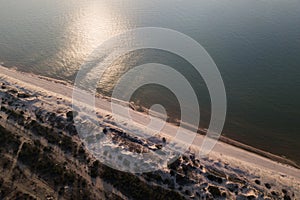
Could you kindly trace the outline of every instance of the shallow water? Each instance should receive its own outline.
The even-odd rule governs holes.
[[[101,1],[89,0],[73,1],[43,0],[45,1],[32,0],[16,1],[0,0],[0,61],[7,66],[15,66],[21,70],[36,73],[67,80],[74,80],[77,71],[94,49],[111,36],[132,28],[149,26],[170,28],[181,32],[191,37],[203,45],[218,66],[225,84],[228,101],[228,107],[227,118],[223,134],[232,138],[251,145],[292,159],[300,162],[300,126],[299,122],[300,116],[300,55],[300,2],[296,0],[286,1],[249,1],[228,0],[216,1],[188,1],[170,0],[160,1],[130,0],[125,2],[115,0],[111,1],[105,0]],[[201,77],[196,76],[191,66],[183,59],[170,53],[148,49],[129,54],[117,60],[106,72],[99,87],[99,91],[109,95],[117,79],[127,70],[140,64],[151,62],[161,63],[172,66],[186,76],[196,91],[201,106],[201,126],[206,126],[209,121],[210,114],[210,101],[207,89]],[[154,85],[138,89],[133,99],[137,102],[147,106],[157,103],[161,103],[166,106],[168,113],[173,116],[179,115],[178,104],[173,94],[165,88]],[[162,72],[149,70],[148,74],[143,74],[128,81],[128,87],[136,81],[146,76],[156,76]]]

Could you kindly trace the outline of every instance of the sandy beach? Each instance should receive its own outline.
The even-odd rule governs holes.
[[[173,192],[170,199],[173,195],[185,199],[300,199],[300,171],[295,163],[275,155],[262,151],[223,137],[217,143],[208,156],[203,158],[198,158],[197,153],[204,139],[204,135],[198,134],[190,150],[179,158],[175,162],[156,172],[131,175],[141,181],[140,187],[146,187],[142,184],[161,189],[161,194]],[[69,83],[49,78],[16,71],[0,66],[0,78],[2,85],[0,92],[1,100],[0,125],[10,132],[14,133],[23,139],[18,146],[21,151],[26,141],[40,140],[43,145],[49,145],[49,137],[35,132],[30,125],[26,130],[26,125],[31,124],[33,120],[43,126],[57,130],[80,146],[82,142],[76,134],[76,131],[72,125],[73,115],[67,115],[72,109],[72,99],[73,87]],[[132,140],[130,134],[114,124],[114,120],[111,116],[111,107],[110,102],[107,98],[99,96],[95,99],[95,104],[103,130],[108,130],[109,137],[115,145],[128,147],[128,152],[139,152],[154,151],[158,149],[164,150],[162,139],[171,140],[174,135],[177,126],[167,122],[156,140],[150,141],[138,138],[136,142]],[[107,191],[114,196],[110,199],[132,199],[135,194],[129,193],[110,178],[97,174],[95,178],[99,181],[91,181],[85,168],[93,168],[90,163],[84,164],[69,156],[73,164],[66,164],[85,179],[92,189],[91,190],[94,195],[91,199],[98,199]],[[138,112],[132,109],[130,113],[134,118],[136,123],[143,127],[149,120],[145,113]],[[55,199],[61,196],[68,200],[68,195],[61,195],[44,180],[46,191]],[[32,170],[28,166],[18,159],[21,152],[17,151],[13,154],[16,158],[10,169],[14,171],[14,167],[19,165]],[[61,155],[55,159],[61,162],[66,162],[68,156],[63,156],[62,150],[58,148],[52,152]],[[61,117],[63,124],[52,123],[47,113],[52,113],[56,117]],[[31,186],[25,186],[21,191],[29,191]],[[89,157],[92,161],[93,155],[85,149]],[[4,178],[3,182],[9,183],[10,181]],[[15,183],[16,187],[20,188],[21,184]],[[34,191],[29,194],[34,197]],[[16,100],[18,105],[10,99]],[[19,121],[19,114],[23,120]],[[73,187],[66,184],[69,188]]]

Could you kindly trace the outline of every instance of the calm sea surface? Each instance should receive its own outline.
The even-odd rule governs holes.
[[[198,0],[185,1],[177,0],[129,0],[125,1],[115,0],[0,0],[0,62],[6,66],[14,66],[21,70],[72,81],[76,75],[76,72],[95,48],[112,36],[129,29],[148,26],[170,28],[186,34],[200,43],[212,57],[219,68],[225,84],[228,101],[228,107],[227,118],[223,134],[231,138],[276,154],[285,156],[300,163],[300,0],[283,1],[275,0],[254,1],[250,0],[212,0],[208,1]],[[116,60],[114,65],[110,66],[99,86],[99,92],[109,95],[117,79],[130,68],[145,63],[153,62],[165,64],[171,66],[183,74],[191,83],[197,94],[201,110],[201,126],[206,127],[210,117],[210,101],[207,89],[201,77],[195,75],[192,67],[183,59],[168,52],[150,49],[146,49],[138,52],[132,52]],[[166,108],[168,113],[175,117],[179,115],[178,103],[174,95],[166,88],[156,85],[149,85],[138,89],[133,98],[134,101],[148,107],[155,103],[162,103]],[[147,76],[155,76],[161,72],[149,70],[148,74],[143,74],[139,77],[134,77],[128,82],[128,86],[137,79]]]

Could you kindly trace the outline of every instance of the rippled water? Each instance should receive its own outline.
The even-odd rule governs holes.
[[[223,77],[228,97],[228,111],[224,134],[234,139],[295,160],[300,162],[300,125],[299,121],[300,117],[300,1],[295,0],[287,1],[276,1],[272,0],[258,1],[223,0],[219,1],[190,1],[168,0],[161,1],[131,0],[125,1],[109,0],[83,0],[79,1],[69,0],[60,1],[56,0],[30,0],[16,1],[0,0],[0,61],[7,66],[15,66],[21,70],[73,81],[77,70],[96,47],[112,36],[132,28],[149,26],[170,28],[181,32],[191,37],[203,45],[216,63]],[[201,109],[201,126],[206,126],[210,116],[210,100],[205,84],[200,77],[196,76],[191,66],[184,60],[170,53],[156,50],[148,49],[130,53],[116,60],[114,64],[106,72],[99,87],[99,91],[109,95],[117,79],[127,70],[137,65],[150,62],[161,63],[172,66],[187,77],[197,92]],[[152,85],[138,90],[133,99],[143,105],[150,106],[155,103],[161,103],[166,106],[168,112],[173,116],[179,115],[177,108],[178,104],[173,94],[165,88],[156,85]],[[161,72],[152,71],[147,74],[143,74],[128,81],[128,86],[137,79],[147,76],[155,76]]]

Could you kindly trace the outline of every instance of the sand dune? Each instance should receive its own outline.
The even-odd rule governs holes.
[[[268,158],[262,156],[238,147],[238,142],[235,146],[219,141],[218,141],[213,150],[207,157],[198,157],[199,148],[203,142],[204,136],[199,134],[195,139],[192,147],[183,155],[178,158],[174,163],[163,165],[163,168],[150,174],[131,175],[138,177],[150,186],[154,184],[162,188],[167,188],[178,193],[184,198],[210,198],[229,199],[233,198],[242,199],[271,199],[288,198],[295,199],[300,198],[300,170],[292,166],[269,159],[270,158],[276,158],[276,156],[268,156]],[[21,100],[27,110],[22,112],[25,116],[34,114],[33,118],[40,118],[40,123],[49,126],[57,126],[48,122],[49,117],[46,113],[56,113],[55,116],[59,116],[69,124],[67,114],[72,108],[72,102],[73,86],[62,81],[16,71],[8,69],[4,67],[0,67],[0,77],[3,87],[0,93],[2,98],[1,105],[10,98],[9,95]],[[163,138],[166,138],[167,143],[172,140],[178,127],[174,124],[166,123],[160,134],[150,139],[144,139],[131,134],[131,124],[124,125],[124,127],[116,126],[116,117],[111,116],[111,106],[110,101],[106,98],[98,96],[95,101],[100,125],[99,130],[106,130],[110,150],[117,146],[121,146],[128,151],[131,157],[131,153],[154,152],[158,149],[166,153],[172,154],[172,148],[165,148]],[[134,127],[148,135],[147,130],[144,129],[144,125],[148,123],[149,119],[146,114],[135,111],[131,109],[130,113],[135,120]],[[1,125],[7,129],[13,126],[13,123],[8,124],[4,119],[12,114],[4,110],[17,108],[6,103],[1,113],[2,118]],[[122,198],[128,197],[129,194],[125,194],[122,188],[111,182],[110,191],[114,191],[114,194]],[[76,136],[76,131],[72,129],[74,134],[62,124],[61,130],[68,133],[73,139],[79,143],[81,138]],[[24,130],[18,126],[24,126],[16,123],[17,130]],[[78,116],[83,120],[85,113],[84,113]],[[89,147],[88,143],[84,140],[85,147]],[[39,108],[42,108],[39,114],[36,113]],[[91,98],[87,94],[86,98]],[[17,131],[11,128],[11,131]],[[94,153],[92,150],[88,153]],[[121,105],[126,103],[120,102]],[[82,104],[84,105],[84,98]]]

